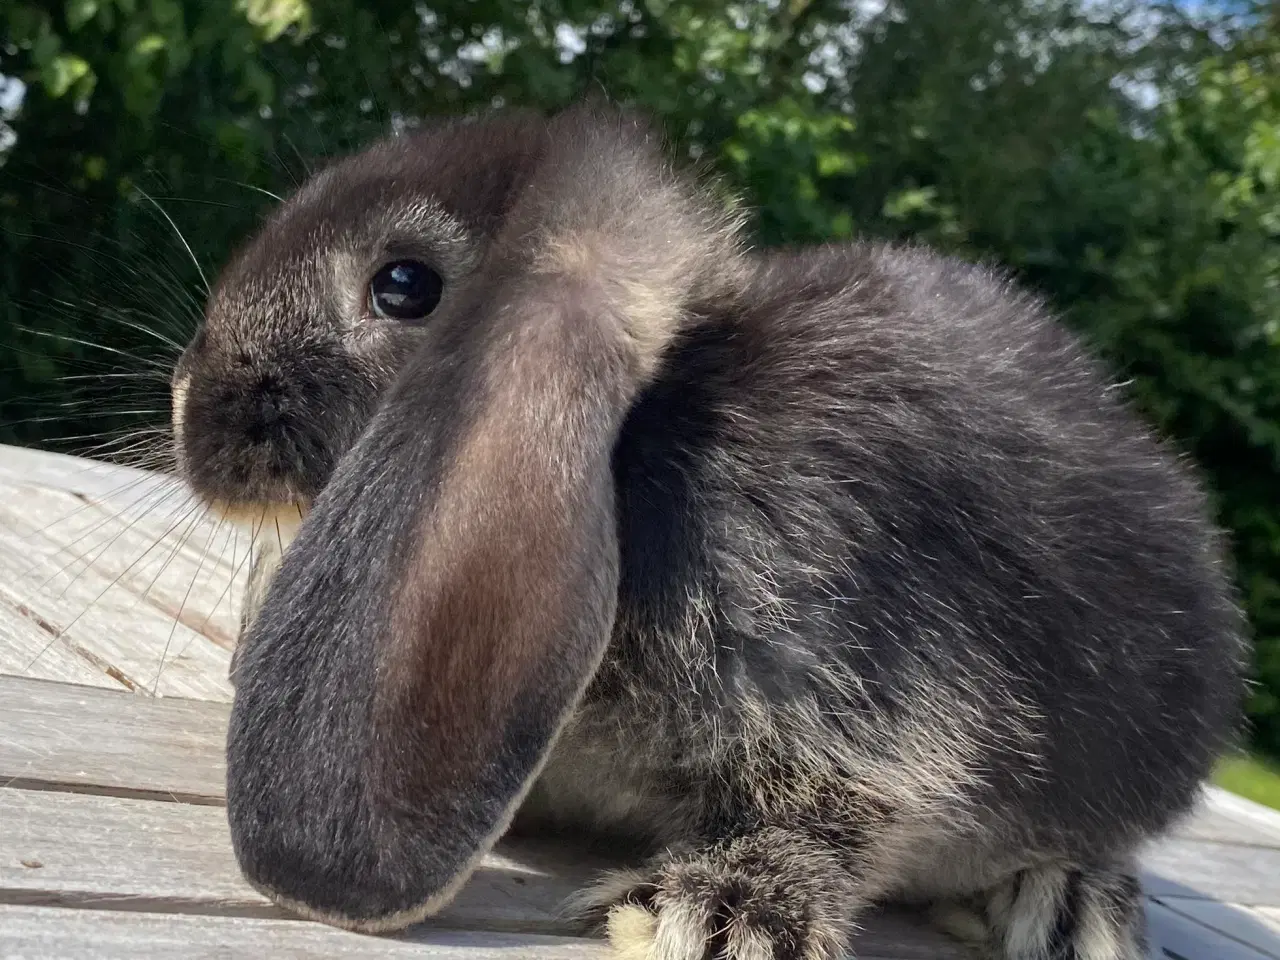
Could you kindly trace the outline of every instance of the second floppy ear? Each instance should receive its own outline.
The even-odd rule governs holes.
[[[688,302],[732,274],[734,228],[666,169],[657,139],[636,120],[594,107],[569,111],[547,122],[538,164],[521,190],[479,272],[485,279],[429,330],[376,416],[320,494],[274,580],[240,657],[228,742],[228,812],[235,851],[247,879],[280,903],[309,917],[360,930],[385,931],[407,926],[445,905],[506,827],[599,664],[613,628],[619,563],[610,456],[624,417],[680,328]]]

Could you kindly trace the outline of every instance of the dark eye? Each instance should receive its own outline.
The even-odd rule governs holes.
[[[403,321],[423,320],[437,307],[443,293],[443,281],[438,273],[419,261],[401,260],[384,265],[371,279],[368,293],[369,307],[376,316]]]

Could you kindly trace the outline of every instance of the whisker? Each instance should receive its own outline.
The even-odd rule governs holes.
[[[164,364],[152,359],[138,356],[117,348],[87,340],[21,326],[15,326],[15,328],[29,334],[80,345],[117,355],[135,363],[139,363],[160,368],[165,368]]]
[[[173,202],[186,203],[211,206],[230,209],[241,209],[234,204],[226,202],[203,198],[197,198],[169,195],[157,195],[155,199],[167,202]]]
[[[281,135],[285,142],[293,152],[302,166],[307,177],[312,177],[313,170],[300,150],[287,133],[282,131]]]
[[[84,457],[93,458],[99,455],[117,457],[137,451],[142,455],[158,460],[173,460],[174,455],[167,442],[168,437],[157,429],[139,429],[126,432],[118,436],[109,438],[84,448]]]
[[[153,371],[139,371],[133,372],[102,373],[77,375],[61,375],[55,379],[61,381],[96,381],[104,379],[136,379],[168,385],[168,378]]]
[[[94,419],[130,415],[153,415],[168,412],[162,409],[131,409],[122,411],[100,411],[76,414],[78,418],[90,418]],[[47,416],[20,419],[6,422],[4,426],[30,425],[31,424],[61,422],[66,420],[66,416]]]
[[[128,466],[134,465],[135,461],[120,459],[126,454],[132,454],[136,448],[138,456],[154,462],[159,468],[151,471],[162,473],[173,472],[168,468],[176,466],[176,457],[167,434],[157,429],[138,428],[124,431],[117,435],[98,433],[59,438],[55,444],[65,446],[72,455],[99,463],[109,463]],[[99,441],[90,445],[80,441]]]
[[[188,517],[195,513],[197,508],[193,506],[185,516],[174,524],[162,537],[157,539],[144,553],[137,558],[111,582],[65,626],[60,629],[25,667],[23,673],[28,673],[53,645],[64,637],[102,598],[113,587],[140,562],[175,529]]]
[[[50,522],[26,535],[22,539],[27,539],[44,534],[59,524],[69,521],[79,514],[100,505],[95,501],[86,500],[72,512]],[[154,478],[151,477],[139,477],[112,489],[107,494],[108,499],[124,493],[137,486]],[[141,502],[144,498],[140,497],[129,505],[131,506]],[[171,486],[171,482],[165,481],[162,485]]]
[[[194,523],[190,524],[180,537],[179,541],[170,552],[146,588],[140,593],[139,598],[149,598],[151,592],[168,566],[185,545],[196,525],[208,515],[208,507],[196,500],[193,510],[204,506],[204,509]],[[167,537],[173,528],[162,536]]]
[[[180,230],[165,210],[145,191],[135,186],[141,196],[153,205],[161,214],[169,224],[186,250],[202,281],[207,294],[210,290],[209,283],[200,264],[193,251]]]
[[[180,344],[156,330],[134,321],[124,319],[117,314],[110,318],[115,322],[129,328],[153,337],[159,340],[176,351],[181,352],[183,348]],[[56,299],[55,302],[73,310],[78,309],[75,305]]]
[[[18,301],[18,305],[28,311],[67,321],[77,327],[92,326],[105,322],[146,334],[162,343],[165,356],[171,360],[176,358],[183,349],[177,342],[160,333],[155,327],[160,325],[160,319],[153,314],[125,309],[111,303],[101,302],[87,297],[75,304],[51,299],[38,305],[28,301]],[[198,302],[192,299],[184,303],[175,303],[175,309],[186,315],[187,323],[180,327],[175,324],[169,324],[175,332],[187,330],[193,323],[198,324],[202,313]],[[153,325],[146,324],[125,318],[130,314],[135,314],[151,320]],[[149,348],[155,349],[155,344],[148,343]]]
[[[227,183],[262,194],[279,203],[285,202],[282,197],[264,188],[248,183],[222,178],[214,178],[219,182]]]
[[[133,444],[95,452],[105,462],[153,473],[168,473],[174,464],[174,458],[171,452],[163,450],[156,450],[151,442],[139,440]]]
[[[217,527],[215,526],[210,533],[196,570],[184,594],[160,657],[160,661],[153,684],[152,695],[157,697],[159,681],[164,668],[168,652],[193,588],[198,580],[206,559]],[[207,516],[209,512],[207,506],[200,519]]]
[[[59,358],[64,362],[84,370],[91,371],[86,377],[101,376],[111,373],[121,373],[120,364],[115,361],[90,357],[79,356]],[[151,376],[168,383],[169,375],[172,365],[145,358],[129,357],[130,362],[157,368],[153,370],[140,370],[129,372],[130,376]],[[12,354],[48,361],[49,354],[26,349],[14,343],[8,349]],[[33,331],[39,335],[47,337],[58,337],[47,332]]]
[[[135,286],[125,286],[119,278],[123,276],[148,277],[160,283],[152,292],[158,292],[181,312],[186,312],[198,319],[201,312],[200,304],[187,288],[185,281],[164,261],[147,262],[144,269],[140,269],[137,262],[107,252],[100,246],[93,246],[67,238],[14,232],[13,235],[21,238],[55,243],[82,252],[91,263],[105,271],[97,280],[127,295],[136,295]],[[121,308],[111,304],[104,304],[86,295],[81,298],[83,303],[98,306],[107,320],[122,312]],[[29,309],[57,313],[63,316],[70,316],[64,311],[56,311],[49,305],[53,302],[17,301]],[[128,250],[124,242],[99,236],[101,243],[109,243],[122,250]],[[107,268],[103,261],[108,262],[119,269]],[[43,262],[47,259],[37,255],[36,262]],[[167,278],[160,274],[161,269],[167,274]]]
[[[71,398],[51,403],[45,401],[45,405],[71,411],[87,406],[101,407],[107,401],[102,394],[85,387],[73,388],[66,391]],[[154,390],[131,389],[126,386],[110,393],[110,400],[132,403],[157,402],[161,399],[156,396]],[[130,412],[129,408],[118,411],[122,414]],[[33,403],[42,403],[34,398],[27,401]]]
[[[232,552],[232,570],[226,586],[199,627],[199,632],[203,633],[204,629],[214,616],[224,600],[230,595],[231,588],[234,586],[249,555],[248,551],[238,564],[236,558],[239,545],[239,533],[234,524],[224,524],[229,528],[230,532],[228,539]]]
[[[82,569],[70,579],[58,596],[60,600],[81,575],[86,573],[111,545],[117,541],[145,516],[149,513],[145,511],[123,527],[113,536],[108,539]],[[51,559],[68,550],[121,516],[114,513],[104,511],[104,516],[99,522],[51,555]],[[76,563],[88,556],[88,550],[78,556],[74,556],[43,583],[38,589],[42,591],[50,583],[69,569]],[[154,505],[157,507],[172,496],[172,491]],[[140,497],[134,504],[140,503],[144,498]]]

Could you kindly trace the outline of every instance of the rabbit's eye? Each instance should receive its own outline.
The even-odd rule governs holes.
[[[443,290],[443,280],[438,273],[423,263],[413,260],[400,260],[386,264],[371,279],[368,291],[368,305],[371,312],[378,317],[408,322],[424,320],[439,304]]]

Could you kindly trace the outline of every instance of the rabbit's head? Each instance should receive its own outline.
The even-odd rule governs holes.
[[[172,380],[175,451],[182,474],[200,497],[227,515],[255,520],[304,509],[324,486],[342,454],[354,444],[395,375],[425,336],[427,326],[456,310],[494,231],[541,145],[546,123],[531,115],[510,112],[480,124],[446,124],[384,142],[322,170],[280,207],[223,271],[208,302],[202,324],[176,366]]]
[[[307,501],[311,508],[242,644],[228,745],[228,811],[235,849],[246,876],[272,897],[304,914],[356,929],[388,930],[411,923],[445,904],[506,826],[603,655],[615,615],[618,555],[611,452],[625,415],[687,323],[738,287],[736,220],[665,164],[660,143],[641,121],[601,107],[579,107],[545,121],[501,117],[394,141],[323,172],[276,215],[221,279],[203,331],[178,370],[175,407],[187,475],[206,499],[245,503]]]

